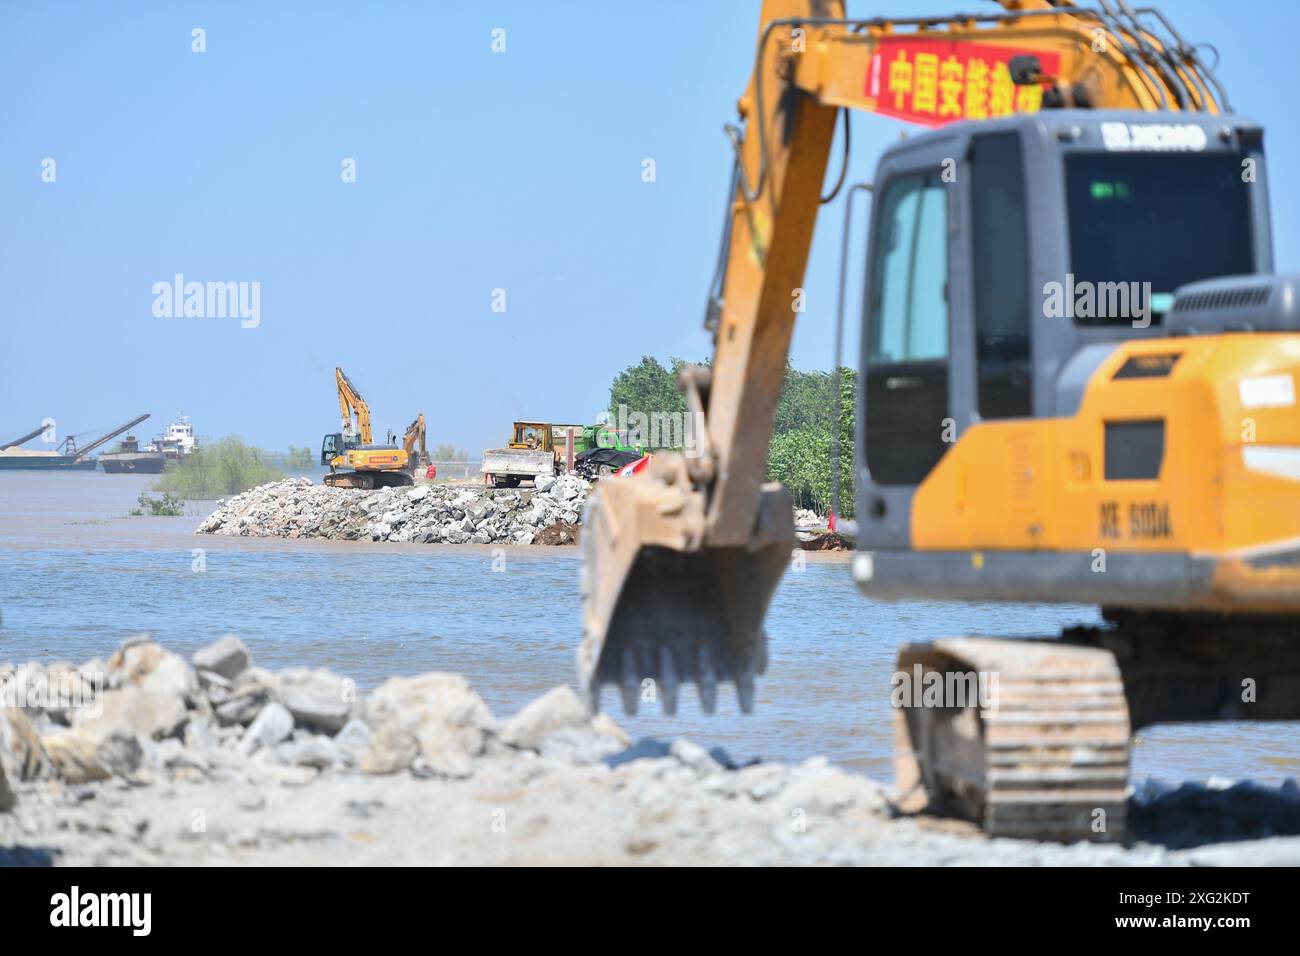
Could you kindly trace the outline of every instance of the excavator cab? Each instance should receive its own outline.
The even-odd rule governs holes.
[[[902,557],[908,573],[893,562],[893,553],[978,541],[1037,552],[1054,534],[1046,455],[1053,437],[1028,422],[1073,416],[1089,378],[1123,343],[1169,340],[1168,317],[1180,287],[1229,275],[1250,286],[1273,265],[1261,129],[1248,119],[1180,113],[1133,114],[1119,111],[1060,110],[1002,120],[958,123],[904,141],[884,152],[876,171],[863,292],[860,370],[857,512],[859,548],[875,553],[857,577],[862,588],[875,596],[920,592],[951,598],[951,577],[934,574],[930,559]],[[1007,464],[1002,489],[967,486],[965,497],[997,495],[997,507],[942,508],[942,518],[917,505],[918,491],[971,427],[1011,422],[997,445]],[[1148,408],[1133,424],[1111,430],[1109,467],[1124,455],[1133,480],[1150,480],[1156,430]],[[1077,485],[1106,462],[1078,459]],[[1034,558],[1014,574],[1027,583],[1045,566]],[[1002,526],[992,536],[987,520]]]
[[[1183,465],[1168,458],[1182,447],[1171,441],[1177,409],[1119,396],[1134,381],[1159,380],[1173,369],[1179,295],[1206,279],[1260,288],[1273,265],[1261,129],[1243,117],[1063,110],[991,122],[958,123],[889,148],[876,170],[862,305],[857,503],[858,548],[870,554],[855,565],[858,584],[871,595],[950,598],[976,550],[1005,552],[996,563],[1001,586],[1025,601],[1058,597],[1061,568],[1041,558],[1075,535],[1086,572],[1092,550],[1072,522],[1089,532],[1101,526],[1103,504],[1119,512],[1170,499],[1147,484]],[[1077,416],[1091,385],[1094,394],[1114,396],[1085,442],[1055,423]],[[1076,500],[1090,520],[1066,519],[1053,475],[1060,446],[1070,447],[1067,489],[1095,489]],[[1121,576],[1082,573],[1072,589],[1080,599],[1104,601]],[[984,466],[953,454],[970,431],[983,438]],[[1095,376],[1122,356],[1139,356],[1104,392]],[[970,590],[986,593],[996,570],[986,564]],[[937,574],[933,551],[951,552],[953,568]]]
[[[332,463],[344,457],[347,451],[361,448],[362,444],[358,436],[341,432],[324,435],[320,458],[321,466],[328,466]]]
[[[320,456],[320,465],[329,466],[345,453],[343,433],[332,433],[324,436]]]

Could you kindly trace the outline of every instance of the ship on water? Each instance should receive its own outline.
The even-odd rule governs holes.
[[[136,437],[128,434],[122,440],[118,449],[112,452],[101,454],[98,459],[105,472],[111,474],[159,474],[163,472],[167,459],[164,453],[148,445],[142,450]]]
[[[144,452],[160,452],[169,460],[179,460],[197,449],[198,444],[188,417],[182,413],[175,422],[170,423],[166,431],[145,447]]]
[[[78,446],[75,436],[71,434],[56,450],[39,450],[25,449],[20,446],[46,432],[47,428],[44,424],[26,435],[0,446],[0,470],[78,471],[83,470],[94,470],[98,460],[90,455],[94,450],[148,418],[149,414],[145,413],[84,446]]]
[[[142,447],[134,435],[127,435],[122,441],[119,448],[113,452],[99,455],[99,461],[106,473],[136,473],[157,474],[162,472],[169,461],[178,461],[197,449],[198,444],[187,416],[180,415],[177,421],[171,422],[164,433]]]

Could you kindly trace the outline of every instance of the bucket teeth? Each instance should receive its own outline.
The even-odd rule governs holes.
[[[736,677],[736,686],[738,702],[742,713],[748,714],[752,712],[755,699],[755,678],[752,672],[744,672]]]
[[[697,673],[697,681],[702,709],[707,714],[712,714],[716,708],[717,694],[717,679],[712,660],[710,649],[706,647],[701,647],[698,654]]]
[[[676,715],[681,697],[682,684],[696,683],[702,711],[711,714],[716,710],[720,683],[735,683],[740,711],[751,713],[756,700],[756,678],[761,672],[754,661],[737,661],[722,647],[706,645],[693,648],[671,643],[654,645],[642,642],[636,645],[624,647],[618,657],[609,663],[613,669],[605,671],[603,680],[595,681],[590,685],[588,702],[594,713],[600,709],[600,692],[603,683],[617,684],[625,713],[637,715],[645,680],[654,681],[654,693],[666,715]]]
[[[635,658],[635,652],[629,648],[623,655],[622,660],[621,691],[624,709],[627,714],[632,715],[637,714],[640,685],[638,669]]]
[[[601,683],[621,686],[626,710],[635,714],[642,680],[653,679],[665,713],[674,713],[684,685],[695,682],[703,710],[715,711],[719,684],[746,681],[738,690],[746,710],[755,700],[753,681],[766,670],[767,652],[763,619],[788,564],[794,539],[792,498],[777,484],[760,487],[749,538],[745,541],[710,542],[706,495],[680,457],[664,454],[647,473],[631,481],[602,483],[587,501],[584,512],[579,585],[583,596],[583,639],[577,653],[578,681],[590,707],[594,688]]]
[[[670,716],[675,715],[677,710],[679,682],[672,649],[665,645],[660,648],[659,675],[658,684],[662,696],[664,712]]]

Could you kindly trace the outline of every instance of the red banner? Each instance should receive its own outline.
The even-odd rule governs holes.
[[[1041,106],[1043,87],[1038,84],[1017,87],[1012,81],[1008,65],[1014,56],[1031,54],[1037,57],[1044,75],[1055,76],[1059,68],[1059,55],[1052,53],[990,46],[970,41],[923,40],[906,36],[882,37],[869,63],[864,92],[877,101],[876,112],[935,127],[960,119],[983,119],[1037,111]]]

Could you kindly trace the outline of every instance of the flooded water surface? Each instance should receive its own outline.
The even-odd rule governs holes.
[[[62,659],[77,662],[110,652],[122,638],[144,631],[184,654],[228,632],[241,635],[262,667],[327,666],[371,687],[389,676],[442,669],[466,674],[497,716],[509,714],[551,686],[574,680],[574,651],[580,634],[576,549],[511,548],[495,560],[490,548],[264,540],[193,535],[212,503],[192,503],[181,518],[125,517],[149,477],[72,474],[0,473],[0,661]],[[702,715],[692,689],[684,689],[678,715],[670,719],[649,703],[634,717],[624,716],[611,688],[603,703],[633,736],[685,734],[708,746],[722,745],[735,757],[798,760],[818,753],[883,778],[891,775],[890,677],[898,643],[965,634],[1024,636],[1051,634],[1070,624],[1096,622],[1096,610],[1087,607],[871,602],[853,587],[846,560],[810,559],[803,571],[788,570],[769,614],[770,660],[753,715],[740,715],[728,687],[720,695],[718,714]],[[1176,781],[1228,776],[1275,782],[1300,770],[1300,751],[1292,725],[1219,724],[1156,728],[1142,733],[1134,749],[1134,775]]]

